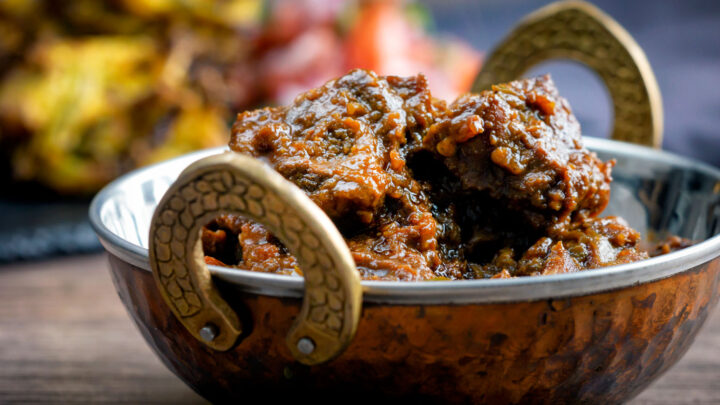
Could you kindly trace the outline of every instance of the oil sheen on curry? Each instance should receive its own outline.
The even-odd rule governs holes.
[[[645,259],[653,252],[664,253],[685,246],[688,241],[675,239],[649,249],[641,248],[641,236],[621,218],[601,215],[609,200],[613,161],[604,162],[582,146],[580,125],[548,75],[494,86],[491,90],[462,96],[449,105],[431,95],[424,75],[412,77],[379,76],[368,70],[356,70],[298,96],[290,106],[264,108],[239,114],[232,130],[230,149],[262,159],[306,193],[331,218],[344,237],[363,280],[424,280],[502,278],[575,272]],[[228,214],[205,226],[202,237],[207,263],[254,271],[301,275],[301,270],[283,245],[260,224]]]

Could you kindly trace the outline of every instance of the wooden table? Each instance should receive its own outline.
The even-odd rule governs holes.
[[[0,403],[151,403],[196,404],[205,402],[164,367],[145,344],[116,295],[107,268],[106,258],[101,254],[14,265],[0,267]],[[715,310],[686,357],[631,403],[638,404],[720,403],[720,311]]]

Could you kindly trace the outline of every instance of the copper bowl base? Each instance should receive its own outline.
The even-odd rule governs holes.
[[[345,402],[383,401],[398,398],[447,403],[618,403],[632,398],[676,362],[686,352],[717,301],[720,290],[720,258],[667,278],[611,291],[561,299],[489,304],[439,305],[398,305],[364,304],[356,338],[341,356],[326,364],[310,367],[295,362],[283,339],[301,305],[301,300],[243,293],[225,283],[220,283],[223,295],[251,329],[245,331],[239,344],[227,352],[216,352],[198,341],[178,322],[160,296],[151,273],[110,255],[113,280],[121,299],[148,343],[169,369],[201,395],[214,402],[249,400],[295,400],[303,398],[321,403],[341,399]]]

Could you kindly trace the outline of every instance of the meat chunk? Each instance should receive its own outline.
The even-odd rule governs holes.
[[[425,130],[434,120],[434,107],[424,77],[420,76],[407,79],[377,77],[374,73],[363,70],[354,70],[348,74],[298,96],[292,105],[285,107],[267,108],[239,114],[233,128],[230,146],[234,151],[264,158],[281,174],[302,188],[330,217],[339,219],[350,216],[364,224],[370,224],[387,196],[398,199],[402,188],[412,181],[405,167],[404,153],[408,142],[408,134],[418,142]]]
[[[206,264],[230,266],[246,270],[284,274],[302,274],[295,259],[286,249],[264,226],[236,215],[223,215],[213,221],[202,229],[202,240]]]
[[[434,271],[443,264],[436,239],[437,223],[432,214],[424,186],[414,179],[406,163],[408,153],[420,149],[427,129],[445,109],[444,103],[432,99],[423,75],[406,78],[377,76],[367,70],[354,70],[348,74],[298,96],[291,106],[260,109],[239,114],[232,132],[231,149],[265,159],[281,174],[304,190],[333,220],[349,241],[349,246],[361,271],[367,278],[419,280],[436,277]]]
[[[613,162],[603,162],[583,147],[579,125],[566,100],[560,97],[549,75],[494,86],[489,91],[462,96],[450,106],[445,116],[441,118],[430,128],[424,141],[425,147],[443,157],[446,164],[461,181],[465,188],[485,191],[511,208],[522,213],[530,225],[538,229],[561,229],[571,221],[596,216],[608,203]]]
[[[606,217],[587,219],[559,232],[553,237],[543,236],[516,260],[514,250],[510,248],[501,249],[488,265],[474,267],[479,277],[492,277],[505,272],[510,276],[544,275],[568,273],[632,262],[649,258],[648,253],[640,247],[640,233],[629,227],[621,217]]]
[[[674,235],[671,235],[653,244],[646,244],[646,249],[651,257],[654,257],[674,252],[691,246],[695,243],[692,240]]]

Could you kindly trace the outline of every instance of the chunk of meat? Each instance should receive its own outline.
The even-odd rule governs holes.
[[[443,157],[446,164],[461,181],[465,188],[486,191],[494,198],[503,201],[509,207],[522,213],[530,225],[539,229],[561,229],[572,221],[595,216],[603,210],[608,203],[613,162],[603,162],[594,154],[583,147],[579,125],[566,100],[560,97],[554,84],[548,75],[494,86],[489,91],[462,96],[450,106],[445,116],[432,125],[424,141],[425,147]]]
[[[235,215],[222,215],[203,228],[201,236],[204,250],[206,263],[214,265],[229,265],[233,267],[246,270],[284,274],[302,274],[295,259],[286,249],[264,226]]]
[[[650,245],[646,247],[650,256],[650,257],[654,257],[666,254],[692,246],[694,243],[692,240],[674,235],[671,235],[660,241]]]
[[[363,70],[354,70],[348,74],[298,96],[292,105],[285,107],[267,108],[239,114],[233,128],[230,146],[232,150],[266,159],[278,172],[302,188],[331,218],[347,220],[348,215],[366,225],[371,223],[387,196],[398,199],[403,190],[412,180],[405,167],[405,153],[409,137],[419,142],[425,130],[434,120],[435,108],[423,76],[404,79],[377,77],[374,73]]]
[[[475,266],[478,277],[492,277],[504,271],[513,276],[542,275],[568,273],[632,262],[649,258],[648,253],[640,247],[641,238],[639,233],[633,229],[621,218],[612,216],[603,218],[591,218],[575,224],[551,237],[543,236],[516,260],[514,250],[510,248],[501,249],[491,262],[484,266]]]
[[[233,128],[230,146],[234,151],[264,159],[285,177],[303,189],[313,201],[329,215],[349,241],[349,246],[361,271],[369,278],[382,278],[415,280],[435,278],[435,271],[443,265],[437,242],[437,223],[431,212],[424,185],[415,180],[407,166],[407,153],[420,149],[425,133],[445,107],[444,103],[432,99],[423,75],[406,78],[378,76],[367,70],[354,70],[348,74],[298,96],[291,106],[260,109],[239,114]]]

